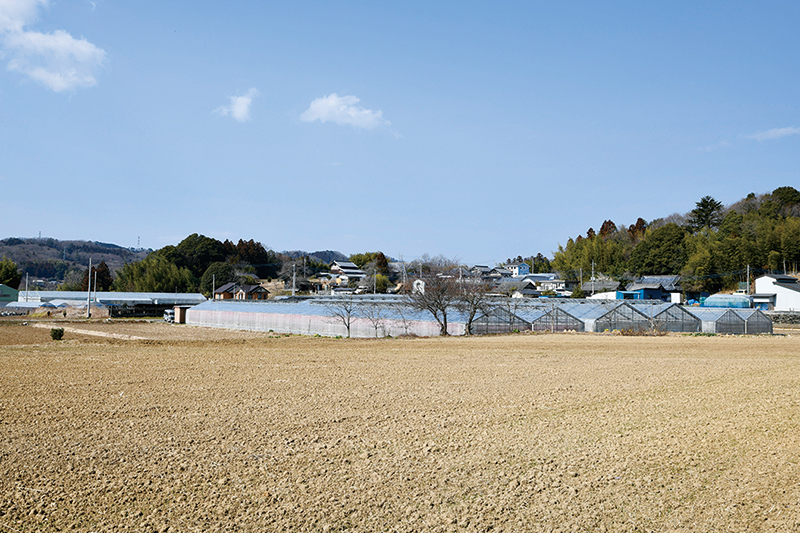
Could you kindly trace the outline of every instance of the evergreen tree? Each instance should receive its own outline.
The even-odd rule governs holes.
[[[696,203],[696,207],[690,213],[688,222],[690,227],[696,231],[705,227],[712,228],[717,228],[722,221],[723,209],[722,203],[709,196],[704,196],[701,200]]]
[[[18,269],[17,264],[4,256],[2,261],[0,261],[0,283],[12,288],[17,289],[20,283],[22,275]]]

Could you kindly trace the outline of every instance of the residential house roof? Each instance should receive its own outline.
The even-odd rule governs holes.
[[[664,290],[664,289],[661,283],[647,283],[635,282],[628,285],[626,289],[627,291],[648,290]]]
[[[582,284],[581,289],[586,292],[605,292],[616,291],[621,288],[621,284],[616,281],[604,281],[596,280],[594,281],[587,281]]]
[[[668,292],[677,292],[681,291],[680,282],[681,277],[678,275],[673,276],[642,276],[638,281],[639,283],[646,284],[660,284],[663,289]]]

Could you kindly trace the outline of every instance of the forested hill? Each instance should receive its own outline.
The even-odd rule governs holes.
[[[303,251],[283,251],[282,254],[293,259],[301,258],[307,256],[315,259],[318,261],[329,264],[335,261],[347,261],[349,257],[340,252],[329,250],[317,251],[311,253]]]
[[[709,195],[701,198],[689,213],[677,214],[647,222],[642,218],[627,227],[606,219],[596,231],[590,227],[585,235],[572,238],[553,255],[552,267],[570,277],[577,277],[581,268],[584,273],[591,272],[594,261],[594,271],[621,280],[646,275],[682,275],[684,289],[715,291],[734,288],[737,282],[745,280],[748,267],[755,274],[773,271],[796,273],[800,262],[800,192],[789,186],[776,189],[770,193],[758,195],[754,193],[726,207]]]
[[[66,274],[73,270],[87,269],[90,257],[96,266],[103,260],[113,272],[127,263],[140,260],[153,250],[131,249],[112,244],[88,241],[73,240],[63,241],[51,238],[10,238],[0,240],[0,258],[5,257],[16,263],[23,276],[27,274],[32,278],[63,280]]]

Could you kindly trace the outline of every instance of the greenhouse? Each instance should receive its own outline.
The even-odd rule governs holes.
[[[532,324],[519,316],[502,307],[496,307],[483,314],[473,321],[470,330],[472,334],[492,334],[518,332],[530,330]]]
[[[584,330],[588,332],[598,332],[618,330],[626,330],[643,331],[652,329],[651,321],[642,313],[635,309],[627,303],[621,303],[615,300],[597,301],[575,303],[565,303],[558,308],[584,323]]]
[[[742,311],[726,308],[693,308],[689,308],[689,312],[701,320],[701,329],[703,333],[726,334],[745,334],[745,319],[740,316],[736,311]]]
[[[363,338],[374,337],[412,335],[421,336],[435,336],[440,334],[440,326],[430,313],[414,310],[396,297],[347,297],[335,296],[333,297],[295,298],[255,301],[209,300],[188,310],[186,323],[190,325],[307,335],[344,336],[349,336]],[[452,308],[448,313],[448,334],[453,335],[463,335],[465,331],[465,317]]]
[[[471,326],[471,334],[509,333],[516,331],[559,332],[567,331],[594,332],[629,330],[635,331],[698,332],[732,334],[772,333],[772,322],[766,315],[754,309],[684,307],[676,304],[660,302],[610,300],[606,301],[543,298],[530,300],[512,299],[496,300],[494,308],[475,319]],[[348,336],[357,337],[374,337],[412,335],[421,336],[436,336],[440,334],[440,326],[430,312],[414,309],[400,296],[365,295],[353,297],[331,296],[287,298],[263,301],[208,301],[187,310],[187,323],[192,325],[309,335]],[[466,316],[452,306],[448,311],[448,334],[463,335],[466,330]]]
[[[759,310],[755,309],[735,309],[732,311],[745,320],[745,334],[773,334],[773,323],[766,315]]]
[[[665,332],[677,332],[688,333],[701,331],[701,320],[687,311],[679,305],[671,303],[647,303],[641,301],[629,302],[633,307],[645,315],[651,320],[652,326],[655,330]]]
[[[539,309],[540,316],[531,321],[531,330],[539,332],[558,332],[571,331],[582,332],[586,329],[583,322],[559,307],[555,307],[550,310]]]
[[[596,320],[594,331],[607,331],[620,330],[645,331],[654,329],[652,321],[645,315],[626,303],[618,306],[601,317]]]

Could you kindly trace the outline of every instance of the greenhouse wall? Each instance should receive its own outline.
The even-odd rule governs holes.
[[[584,323],[561,309],[555,308],[537,319],[532,321],[531,326],[531,330],[539,332],[559,332],[570,331],[585,332],[585,327]]]
[[[259,331],[270,331],[304,335],[347,336],[347,330],[343,322],[330,316],[291,313],[247,312],[232,310],[217,310],[192,308],[187,313],[187,324],[191,325]],[[436,336],[440,334],[439,324],[434,320],[399,320],[392,317],[379,321],[378,336],[399,336],[403,335]],[[357,338],[369,338],[377,336],[372,322],[365,318],[355,317],[351,320],[350,336]],[[448,334],[453,335],[464,335],[464,323],[450,322],[448,326]]]

